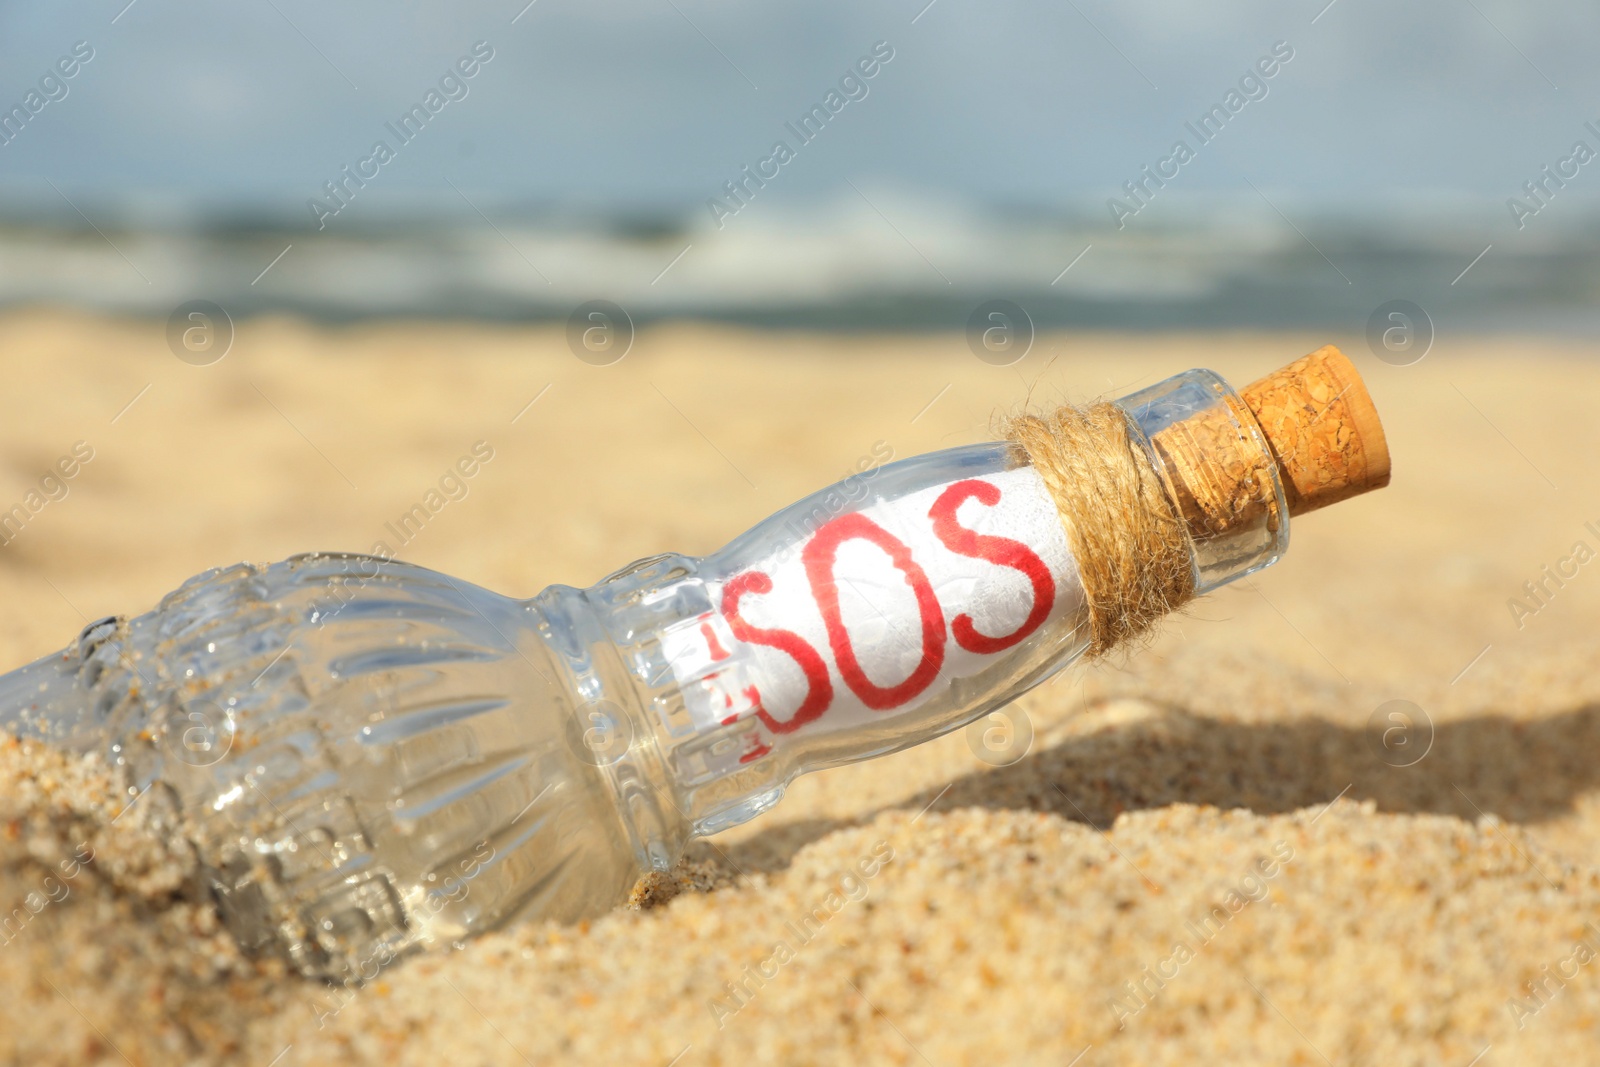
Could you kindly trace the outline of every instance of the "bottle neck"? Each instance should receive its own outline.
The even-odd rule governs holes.
[[[1209,370],[1190,370],[1116,401],[1129,418],[1131,434],[1164,484],[1168,500],[1188,533],[1197,596],[1260,570],[1281,559],[1289,544],[1289,513],[1277,461],[1251,409],[1225,380]]]

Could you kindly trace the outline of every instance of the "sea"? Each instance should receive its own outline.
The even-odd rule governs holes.
[[[123,315],[164,317],[192,300],[212,301],[235,318],[286,313],[332,322],[394,316],[519,322],[563,321],[594,300],[616,305],[638,325],[672,319],[712,320],[774,328],[881,331],[965,329],[995,301],[1020,309],[1034,329],[1152,330],[1309,328],[1358,331],[1386,322],[1392,305],[1420,309],[1432,331],[1600,333],[1600,201],[1554,202],[1533,218],[1444,196],[1381,204],[1268,202],[1254,193],[1190,197],[1116,223],[1101,202],[977,205],[911,193],[857,189],[832,200],[718,218],[702,206],[608,208],[453,199],[455,194],[372,201],[317,228],[305,214],[157,199],[0,203],[0,308],[64,305]]]

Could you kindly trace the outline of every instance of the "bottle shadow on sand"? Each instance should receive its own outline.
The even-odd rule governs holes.
[[[1589,705],[1525,721],[1491,714],[1437,724],[1430,745],[1399,757],[1378,728],[1352,728],[1317,719],[1288,722],[1240,723],[1201,717],[1179,707],[1156,708],[1139,721],[1115,724],[1028,755],[1006,768],[973,772],[940,787],[924,789],[883,810],[944,811],[967,808],[1050,812],[1107,831],[1120,813],[1184,803],[1275,814],[1326,805],[1338,798],[1374,802],[1379,812],[1453,815],[1473,823],[1486,814],[1517,824],[1539,824],[1573,813],[1577,798],[1600,787],[1600,705]],[[795,821],[775,826],[744,841],[713,848],[741,871],[781,871],[801,848],[831,832],[870,822],[878,810],[856,819]]]

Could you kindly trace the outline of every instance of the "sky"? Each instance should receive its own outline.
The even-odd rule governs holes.
[[[633,212],[704,212],[712,219],[726,182],[769,159],[778,139],[794,151],[756,196],[777,212],[884,188],[941,202],[1099,212],[1184,137],[1195,151],[1148,211],[1195,196],[1260,193],[1280,207],[1353,211],[1440,208],[1503,222],[1509,197],[1568,152],[1590,119],[1600,128],[1600,8],[1567,0],[1534,5],[1500,0],[1278,2],[872,0],[745,3],[717,0],[381,2],[98,0],[0,6],[0,110],[21,104],[82,41],[93,53],[0,151],[0,193],[10,205],[139,205],[178,226],[198,204],[317,222],[311,202],[345,166],[357,167],[381,138],[395,151],[340,214],[344,219],[402,204],[420,213],[517,204],[613,217]],[[1185,130],[1276,48],[1293,52],[1210,144]],[[492,54],[407,144],[386,129],[475,49]],[[893,51],[809,144],[787,131],[875,49]],[[1572,181],[1600,189],[1600,162]]]

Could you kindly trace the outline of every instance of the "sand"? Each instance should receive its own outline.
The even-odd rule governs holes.
[[[582,929],[523,925],[450,952],[401,960],[359,992],[318,984],[242,958],[189,886],[193,859],[168,837],[155,806],[125,808],[95,767],[23,745],[0,745],[0,917],[27,914],[0,939],[0,1062],[173,1064],[838,1063],[969,1064],[1542,1064],[1591,1060],[1600,1019],[1600,676],[1593,670],[1600,570],[1575,543],[1600,550],[1600,479],[1592,459],[1600,351],[1576,342],[1445,338],[1413,368],[1377,363],[1356,336],[1045,336],[1015,368],[981,364],[958,337],[814,336],[671,326],[644,331],[625,361],[602,369],[575,360],[558,330],[417,324],[328,329],[277,319],[241,323],[233,351],[214,367],[188,367],[167,352],[161,325],[42,311],[0,318],[11,378],[0,415],[0,510],[24,498],[46,468],[84,441],[94,456],[0,553],[0,664],[15,666],[65,645],[89,617],[145,609],[189,574],[215,564],[386,541],[403,557],[518,596],[555,581],[586,585],[628,559],[665,549],[705,553],[782,504],[847,473],[882,440],[899,456],[977,440],[1018,402],[1114,395],[1199,364],[1242,382],[1330,340],[1357,356],[1389,429],[1397,474],[1391,489],[1300,520],[1283,564],[1197,604],[1137,655],[1071,671],[1018,703],[1033,738],[1016,764],[990,768],[958,734],[880,761],[802,778],[775,812],[695,848],[689,866]],[[496,450],[470,488],[403,547],[385,529],[479,440]],[[1372,717],[1389,700],[1410,700],[1422,711],[1412,748],[1383,749]]]

